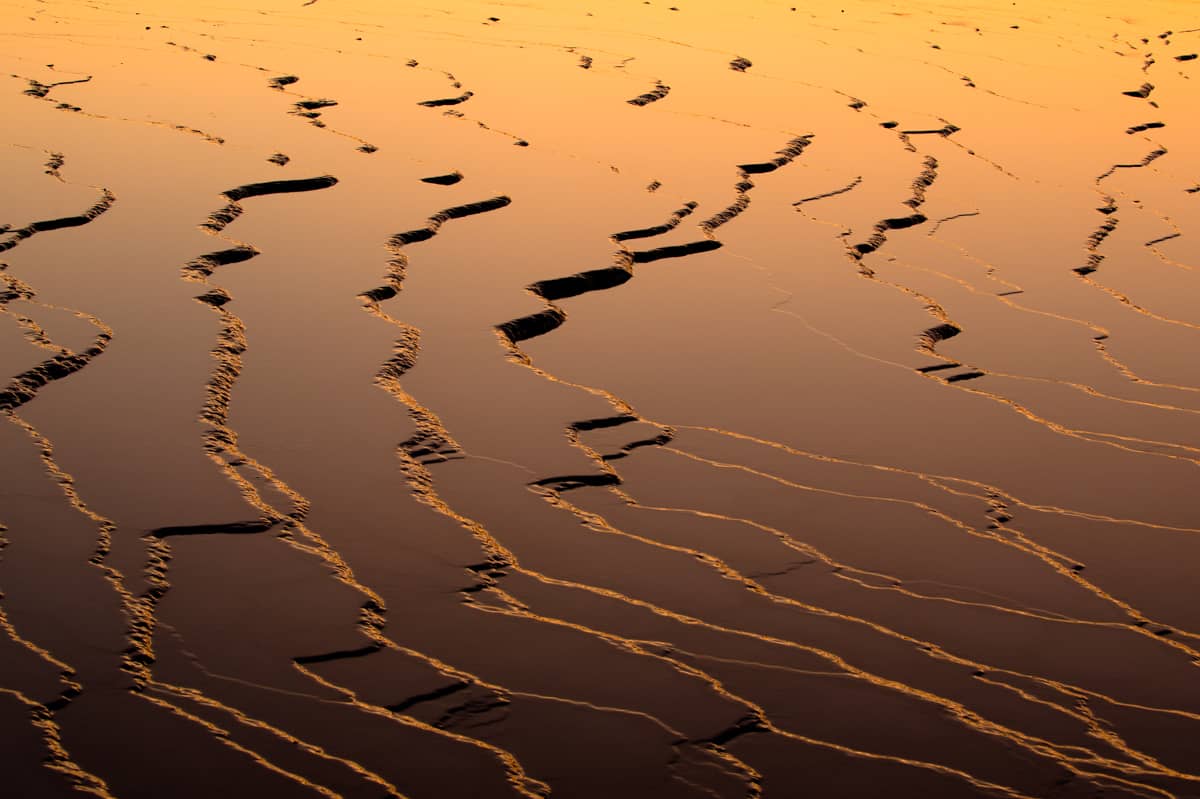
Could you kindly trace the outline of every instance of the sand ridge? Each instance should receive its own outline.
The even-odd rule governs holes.
[[[792,796],[1186,797],[1200,795],[1200,622],[1194,601],[1200,527],[1193,486],[1200,455],[1197,291],[1197,10],[1188,2],[942,3],[578,2],[398,4],[359,0],[214,4],[14,1],[0,11],[0,171],[0,358],[6,366],[0,453],[0,792],[21,796],[759,797]]]

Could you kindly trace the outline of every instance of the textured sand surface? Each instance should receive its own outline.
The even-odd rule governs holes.
[[[6,0],[0,4],[0,516],[0,795],[19,797],[630,797],[1197,797],[1200,789],[1200,4],[1184,0],[743,2],[614,0],[501,2]]]

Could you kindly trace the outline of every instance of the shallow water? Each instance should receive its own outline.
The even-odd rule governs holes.
[[[0,787],[13,796],[793,797],[1183,797],[1200,795],[1200,614],[1195,603],[1199,557],[1200,365],[1200,216],[1200,10],[1191,2],[960,3],[700,2],[383,3],[364,0],[209,4],[9,0],[0,12],[0,363],[12,379],[0,393]]]

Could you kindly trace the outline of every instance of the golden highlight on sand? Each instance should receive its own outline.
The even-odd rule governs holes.
[[[1200,147],[1200,5],[1182,0],[978,0],[974,2],[627,0],[162,2],[9,0],[0,7],[0,764],[0,797],[402,797],[406,799],[1179,798],[1200,796]]]

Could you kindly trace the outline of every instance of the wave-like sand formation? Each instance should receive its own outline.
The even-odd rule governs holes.
[[[1196,106],[1200,17],[1187,3],[933,4],[710,2],[411,6],[353,1],[157,6],[16,0],[0,11],[4,74],[0,218],[0,466],[0,795],[132,797],[794,797],[1188,797],[1200,795],[1200,617],[1194,600],[1200,524],[1193,497],[1200,442]]]

